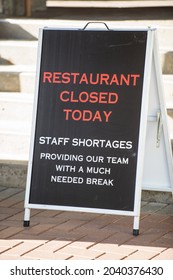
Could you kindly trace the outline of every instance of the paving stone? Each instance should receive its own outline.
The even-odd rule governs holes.
[[[0,204],[0,213],[3,214],[3,213],[7,214],[14,215],[20,212],[21,212],[21,206],[20,209],[10,208],[5,207],[1,207],[1,202]]]
[[[57,226],[56,228],[57,232],[59,230],[68,231],[72,231],[84,224],[84,221],[75,220],[74,218],[71,220],[66,221],[63,223],[59,223],[61,224]]]
[[[31,241],[26,240],[26,241],[20,244],[15,246],[15,247],[9,249],[8,252],[6,249],[6,257],[7,255],[12,256],[10,255],[15,256],[13,255],[17,256],[21,256],[24,255],[38,247],[42,244],[42,242],[33,240]]]
[[[166,250],[160,254],[154,257],[153,260],[173,260],[173,248],[170,248]]]
[[[21,211],[20,212],[13,215],[8,218],[9,224],[11,220],[12,221],[17,221],[20,222],[18,221],[22,222],[24,217],[24,213],[25,212]]]
[[[0,227],[0,231],[6,229],[4,228],[8,228],[6,226],[1,224]]]
[[[28,231],[26,231],[26,234],[34,234],[38,235],[47,231],[50,230],[50,229],[55,227],[55,225],[45,223],[43,224],[38,224],[28,228]]]
[[[159,211],[163,214],[162,215],[164,214],[165,215],[172,215],[173,217],[173,204],[171,204],[166,206],[161,210]]]
[[[108,253],[104,253],[104,254],[98,257],[97,260],[123,260],[124,259],[124,255],[122,254],[123,255],[119,254],[114,254]]]
[[[76,221],[77,219],[85,221],[90,221],[95,219],[100,216],[100,214],[94,213],[77,212],[70,211],[66,211],[64,212],[60,212],[58,215],[57,213],[58,217],[64,216],[63,217],[63,219],[66,218],[66,220],[73,219],[75,215],[75,217]]]
[[[1,214],[0,212],[0,221],[1,221],[11,216],[12,215],[8,214],[3,213]]]
[[[131,232],[127,233],[119,232],[114,233],[113,231],[113,234],[107,238],[102,241],[106,244],[115,244],[119,245],[124,244],[130,240],[133,239],[133,236]]]
[[[92,247],[95,243],[94,242],[86,241],[85,242],[86,237],[83,238],[77,241],[72,242],[70,245],[70,247],[78,248],[83,249],[88,249]]]
[[[0,255],[0,260],[19,260],[23,259],[23,258],[19,256],[14,256],[16,255],[12,256],[6,255],[5,253]]]
[[[56,224],[55,227],[45,232],[40,234],[39,237],[41,239],[47,239],[51,240],[55,239],[60,240],[74,241],[79,240],[85,236],[86,234],[85,235],[74,231],[68,232],[67,232],[63,230],[57,230],[56,228]]]
[[[149,260],[154,258],[157,254],[158,253],[154,253],[149,251],[142,250],[138,250],[140,251],[137,251],[134,253],[124,258],[124,260]]]
[[[9,227],[14,228],[12,227],[21,228],[21,232],[22,231],[24,230],[23,225],[23,219],[21,220],[11,220],[11,216],[9,219],[4,219],[6,220],[1,221],[1,225],[6,226],[6,228]]]
[[[11,188],[7,187],[9,188],[3,188],[2,192],[1,190],[0,201],[1,201],[5,199],[13,196],[13,195],[21,192],[21,190],[17,188]]]
[[[57,254],[49,252],[49,255],[46,250],[45,252],[38,250],[34,250],[28,253],[26,253],[24,257],[27,258],[35,260],[43,260],[47,259],[52,260],[66,260],[70,258],[71,256],[71,254],[66,253],[68,254],[59,253]]]
[[[95,251],[78,248],[76,248],[68,246],[64,248],[59,250],[60,251],[55,252],[56,255],[57,253],[64,254],[68,254],[72,256],[75,256],[86,257],[86,259],[94,259],[101,255],[102,253]]]
[[[23,230],[19,227],[9,227],[5,229],[0,231],[0,238],[5,238],[5,239],[13,236],[17,233],[21,232]]]
[[[0,246],[2,250],[4,248],[5,251],[18,245],[22,243],[23,241],[12,239],[14,240],[4,239],[0,239]]]
[[[83,260],[87,260],[87,258],[85,255],[85,257],[81,256],[72,256],[67,260],[79,260],[77,261]],[[88,258],[89,261],[91,259],[89,258]]]
[[[161,246],[165,248],[168,248],[173,247],[173,239],[171,238],[167,238],[164,236],[161,237],[156,240],[154,240],[151,244],[151,246],[158,247],[156,246]],[[172,234],[173,236],[173,231]]]
[[[80,227],[73,231],[73,234],[83,235],[82,238],[83,236],[83,241],[87,241],[88,243],[88,241],[93,243],[97,243],[102,241],[107,238],[112,234],[114,234],[104,229],[99,230],[93,226],[93,229],[91,226],[90,229],[86,230],[83,229],[85,228]]]
[[[151,213],[158,212],[160,210],[162,211],[167,205],[168,204],[160,203],[148,203],[144,206],[143,206],[142,210],[146,213]]]
[[[100,243],[95,245],[91,248],[93,250],[91,251],[96,251],[104,253],[115,254],[120,254],[124,256],[127,256],[135,252],[136,250],[136,248],[135,247],[131,248],[133,247],[124,246],[126,247],[122,246],[118,246],[117,244]]]
[[[52,253],[56,252],[61,249],[65,247],[70,244],[71,244],[71,241],[61,240],[52,240],[48,242],[47,242],[41,246],[39,247],[39,251],[43,251],[44,253],[46,250],[49,255],[49,252]]]

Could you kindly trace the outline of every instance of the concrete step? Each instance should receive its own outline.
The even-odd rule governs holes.
[[[148,0],[138,1],[134,0],[130,0],[110,1],[109,0],[103,1],[97,0],[91,1],[93,0],[88,1],[84,0],[80,1],[78,0],[73,1],[67,0],[69,1],[57,0],[48,0],[46,4],[47,7],[54,7],[52,8],[59,7],[87,7],[106,8],[123,8],[150,7],[168,7],[173,6],[173,5],[172,1],[168,0],[161,1],[153,0],[152,1]]]
[[[26,41],[20,40],[17,36],[16,40],[5,40],[1,39],[1,33],[0,36],[0,65],[7,64],[31,65],[35,65],[36,63],[37,49],[38,41],[37,43],[38,34],[38,30],[39,28],[44,26],[45,25],[41,26],[41,23],[37,23],[36,26],[37,31],[37,35],[34,41],[24,40]],[[167,68],[172,70],[173,60],[173,27],[167,26],[166,27],[162,26],[163,27],[158,27],[158,35],[159,47],[161,54],[161,58],[164,65],[164,73],[168,72]],[[30,24],[30,28],[30,32],[32,32],[32,24]],[[0,21],[0,28],[1,30],[1,25],[5,24]],[[110,29],[112,25],[110,23]],[[52,26],[52,22],[51,25],[49,26]],[[63,26],[58,26],[61,27]]]
[[[5,66],[20,65],[21,72],[22,70],[21,66],[23,65],[28,66],[32,65],[36,65],[37,53],[37,48],[38,42],[36,41],[16,41],[0,40],[0,71],[3,71],[2,66],[5,65]],[[162,69],[164,74],[173,74],[173,43],[172,41],[172,46],[167,45],[164,49],[160,47],[160,61],[161,59]],[[24,72],[26,72],[25,68],[24,67]],[[12,67],[8,68],[12,70]],[[173,37],[173,32],[172,35]]]
[[[165,49],[166,48],[171,50],[173,47],[173,28],[172,24],[171,26],[164,26],[159,25],[157,26],[156,24],[157,32],[159,48],[161,49]]]
[[[0,65],[0,91],[5,92],[19,92],[33,93],[34,91],[35,81],[36,65]],[[162,66],[162,70],[163,74],[165,74],[169,75],[173,74],[173,51],[168,53],[165,51],[161,53],[161,59],[160,59]]]
[[[31,19],[0,19],[0,58],[6,60],[10,63],[15,64],[35,64],[36,62],[37,38],[38,40],[39,29],[44,27],[69,28],[79,28],[83,29],[88,21],[57,20],[43,19],[42,20],[38,19],[37,20]],[[153,26],[157,28],[159,47],[163,55],[167,55],[168,62],[172,56],[171,51],[173,51],[173,31],[172,20],[170,25],[169,20],[147,21],[149,20],[142,21],[130,20],[119,21],[109,20],[107,23],[110,29],[120,27],[118,26],[128,27],[126,28],[133,27],[131,28],[142,26]]]
[[[173,109],[173,75],[163,75],[163,84],[165,97],[166,105],[167,109],[171,109],[169,110]]]
[[[18,93],[14,93],[16,92],[11,93],[1,92],[0,95],[0,161],[4,162],[12,160],[21,161],[28,161],[29,145],[31,133],[32,115],[34,94]],[[173,107],[168,106],[168,123],[169,133],[173,142]],[[172,90],[169,95],[165,95],[166,99],[166,104],[170,104],[169,100],[171,99]],[[170,84],[172,81],[170,78]]]
[[[36,65],[37,45],[38,44],[37,41],[28,41],[8,40],[0,40],[0,65],[7,64],[7,65],[10,64],[29,65]]]
[[[168,129],[172,145],[172,151],[173,149],[173,109],[168,109],[167,112],[168,116],[167,121],[168,119]]]
[[[75,28],[79,29],[79,28],[83,29],[86,24],[92,20],[69,20],[59,19],[61,20],[55,19],[26,19],[28,20],[22,19],[10,19],[0,19],[0,40],[10,40],[35,41],[38,39],[39,29],[44,27],[63,28]],[[135,28],[133,27],[146,26],[153,26],[157,28],[158,32],[159,47],[164,48],[166,43],[166,47],[173,47],[173,31],[172,20],[164,20],[166,19],[160,20],[152,20],[147,19],[143,20],[127,20],[125,19],[117,20],[116,16],[108,18],[110,20],[105,20],[110,28],[117,28],[121,26],[129,28],[130,27]],[[101,21],[96,19],[95,19],[94,22]]]
[[[25,123],[19,122],[15,122],[7,124],[7,122],[4,123],[4,127],[6,125],[10,129],[12,129],[9,131],[1,131],[0,134],[0,139],[1,137],[0,143],[1,147],[0,148],[0,163],[4,163],[12,161],[18,162],[28,162],[29,156],[30,135],[30,123]],[[24,127],[26,129],[27,126],[28,131],[23,131]],[[0,120],[0,125],[2,128],[3,124]],[[15,130],[13,130],[12,131],[13,126],[15,126]],[[173,133],[170,135],[173,136]]]
[[[24,93],[15,93],[0,92],[0,120],[5,122],[6,121],[14,121],[31,122],[33,106],[33,103],[34,95],[32,95]]]
[[[83,22],[76,22],[43,20],[7,20],[5,21],[0,21],[0,36],[1,38],[15,35],[17,40],[24,38],[29,41],[7,41],[1,40],[0,43],[1,58],[5,61],[7,61],[7,65],[0,65],[0,92],[0,153],[0,157],[3,161],[12,159],[23,160],[27,162],[31,129],[32,109],[35,80],[37,39],[39,27],[47,26],[68,27],[82,27],[86,24]],[[161,59],[164,76],[164,88],[168,112],[169,126],[172,139],[173,139],[173,76],[170,74],[173,74],[173,27],[166,26],[158,29],[159,37],[159,41],[161,52]],[[115,23],[110,22],[110,27],[115,27]],[[16,64],[18,65],[8,65],[8,63]],[[2,31],[2,25],[4,28]]]
[[[172,49],[160,49],[160,61],[162,68],[162,73],[165,74],[173,74],[173,46]]]
[[[3,39],[8,40],[30,40],[28,41],[34,40],[34,42],[37,38],[38,34],[38,26],[41,25],[42,20],[36,21],[38,20],[28,20],[28,22],[24,19],[16,20],[18,19],[1,19],[0,22],[0,39],[3,40]],[[35,24],[35,29],[34,27]]]
[[[18,83],[14,83],[14,86],[16,90],[14,91],[0,91],[0,110],[5,110],[2,108],[7,105],[3,105],[5,104],[11,104],[12,107],[10,108],[8,113],[10,113],[15,110],[15,115],[19,109],[18,105],[25,103],[25,108],[28,104],[30,107],[33,101],[33,95],[35,88],[35,72],[25,72],[21,73],[21,69],[15,66],[13,66],[9,68],[19,69],[20,71],[15,71],[16,76],[19,75],[18,78],[19,81],[17,86],[15,86]],[[165,96],[165,100],[167,109],[173,109],[173,75],[163,75],[162,77],[164,94]],[[3,79],[2,79],[5,85],[4,84],[4,88],[9,81],[5,79],[10,76],[10,71],[8,74],[5,71],[0,73],[2,76],[4,72],[4,80]],[[8,89],[10,89],[10,85],[7,85]],[[27,70],[32,69],[34,68],[32,66],[31,68],[27,69]],[[0,85],[1,88],[3,88],[3,85]],[[7,70],[6,66],[1,68],[6,68]],[[4,111],[3,114],[7,113]],[[0,75],[0,79],[1,81],[1,77]]]
[[[29,151],[30,136],[31,126],[31,122],[21,121],[15,121],[17,120],[11,121],[1,121],[0,119],[0,162],[14,161],[18,162],[23,161],[28,161]]]
[[[31,133],[31,121],[2,121],[4,120],[0,121],[0,163],[10,161],[14,161],[19,162],[23,161],[27,162],[29,158],[29,149]],[[168,114],[168,129],[170,137],[173,145],[173,121],[172,114],[171,112],[169,116]]]
[[[20,161],[27,161],[29,153],[29,146],[31,131],[32,115],[33,105],[33,101],[34,95],[23,93],[11,93],[1,92],[0,95],[0,161],[2,162],[10,160],[15,161],[13,160]]]
[[[34,93],[35,77],[36,66],[30,65],[4,65],[0,65],[0,91],[3,92],[19,92]]]

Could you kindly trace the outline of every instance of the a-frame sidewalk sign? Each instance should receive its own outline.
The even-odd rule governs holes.
[[[30,226],[30,212],[31,208],[70,211],[80,211],[96,213],[134,216],[133,235],[139,235],[139,225],[142,189],[173,192],[173,181],[171,143],[169,139],[161,77],[156,38],[156,29],[147,27],[141,28],[121,28],[109,29],[107,25],[102,28],[95,28],[92,24],[87,24],[84,29],[70,29],[46,28],[40,29],[33,121],[25,200],[24,226]]]

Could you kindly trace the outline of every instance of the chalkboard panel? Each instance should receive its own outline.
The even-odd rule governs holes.
[[[145,58],[146,54],[147,31],[126,31],[76,30],[43,29],[42,46],[41,52],[36,120],[30,185],[29,204],[93,208],[128,211],[134,211],[135,187],[141,110]]]

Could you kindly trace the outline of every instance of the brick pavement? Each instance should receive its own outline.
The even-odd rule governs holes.
[[[0,260],[42,260],[46,259],[53,260],[139,260],[173,260],[173,204],[153,203],[142,202],[142,206],[140,224],[140,235],[136,237],[132,235],[133,221],[133,217],[113,215],[94,214],[77,212],[49,211],[50,210],[31,210],[31,225],[27,228],[23,228],[24,198],[24,189],[16,188],[8,188],[0,187]]]

